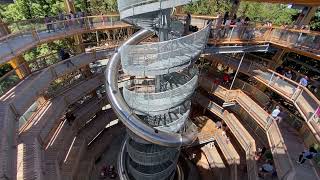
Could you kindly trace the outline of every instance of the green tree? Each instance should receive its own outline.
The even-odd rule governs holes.
[[[90,10],[92,13],[93,14],[98,14],[102,13],[105,14],[116,13],[118,12],[117,5],[117,0],[91,0],[90,3]]]
[[[243,1],[240,5],[237,15],[243,17],[248,17],[253,21],[257,22],[261,22],[270,21],[277,25],[285,24],[286,23],[290,24],[294,21],[292,21],[292,16],[297,14],[298,12],[297,10],[288,8],[287,5],[279,4],[267,3],[247,2]]]
[[[188,12],[192,14],[205,15],[209,15],[216,16],[219,12],[222,13],[223,13],[230,10],[231,6],[230,0],[203,0],[184,6],[184,8],[183,9],[185,13]]]
[[[315,15],[312,19],[310,23],[311,29],[315,31],[320,31],[320,9],[318,9]]]
[[[0,7],[0,15],[6,22],[10,22],[19,20],[30,19],[34,18],[43,17],[46,15],[50,16],[54,16],[57,15],[58,11],[62,10],[64,6],[63,0],[16,0],[16,2],[12,4],[2,6],[2,9],[6,9],[3,12]]]

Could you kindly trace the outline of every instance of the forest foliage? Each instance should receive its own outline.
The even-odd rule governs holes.
[[[16,0],[14,4],[4,5],[0,5],[0,18],[5,22],[10,22],[27,19],[43,17],[46,15],[51,16],[57,15],[59,11],[64,11],[64,0]],[[248,17],[253,21],[261,22],[270,21],[278,25],[288,23],[288,24],[293,23],[292,17],[298,13],[297,10],[288,8],[288,6],[283,4],[277,4],[259,3],[242,1],[237,14],[240,17]],[[184,7],[184,11],[194,14],[207,15],[211,15],[215,16],[219,13],[223,14],[231,9],[231,4],[230,0],[200,0]],[[117,13],[117,0],[74,0],[76,9],[93,14],[106,14]],[[57,41],[39,46],[26,54],[25,57],[28,60],[32,59],[38,56],[44,55],[53,50],[57,50],[59,48],[68,46],[72,40],[68,41]],[[320,10],[312,21],[311,27],[315,30],[320,30]]]
[[[289,24],[293,23],[292,16],[296,15],[298,12],[297,10],[288,8],[288,5],[282,4],[261,3],[253,2],[248,2],[244,1],[240,3],[237,15],[239,17],[249,17],[253,21],[257,22],[261,22],[270,21],[278,25],[287,23]],[[185,6],[184,11],[192,13],[192,14],[209,15],[217,16],[219,12],[223,15],[227,11],[231,11],[231,4],[229,0],[202,0],[195,3]]]

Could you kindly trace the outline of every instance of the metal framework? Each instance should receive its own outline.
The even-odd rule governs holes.
[[[198,58],[207,44],[211,23],[200,31],[174,39],[170,32],[172,32],[171,25],[170,12],[173,7],[191,2],[190,0],[181,0],[173,1],[165,0],[161,1],[139,0],[130,1],[124,0],[119,0],[118,3],[121,19],[134,25],[142,28],[120,47],[118,51],[108,63],[106,71],[106,86],[109,98],[113,108],[127,128],[128,135],[122,147],[119,157],[119,174],[121,179],[131,179],[140,180],[144,179],[161,180],[170,180],[174,178],[180,152],[180,147],[190,144],[194,141],[197,133],[192,123],[188,121],[191,104],[191,97],[197,85],[198,77],[198,70],[193,65],[194,61]],[[133,77],[124,87],[122,94],[117,85],[118,71],[121,62],[123,72]],[[155,33],[159,36],[159,42],[137,45],[141,40]]]

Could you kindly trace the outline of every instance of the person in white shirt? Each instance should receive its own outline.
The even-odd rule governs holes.
[[[221,121],[217,121],[216,124],[216,128],[220,129],[222,126],[222,125]]]
[[[277,107],[272,111],[271,116],[274,118],[278,117],[278,115],[279,115],[281,111],[280,112],[280,107],[279,106],[275,106]]]
[[[268,118],[267,123],[269,126],[271,124],[273,120],[278,121],[282,120],[281,119],[279,116],[279,115],[281,111],[280,112],[280,108],[281,107],[277,106],[276,107],[271,113],[271,117]]]

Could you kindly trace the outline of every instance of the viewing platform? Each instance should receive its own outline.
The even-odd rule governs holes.
[[[259,167],[261,162],[256,159],[258,146],[269,147],[276,172],[271,174],[281,180],[316,180],[320,178],[313,162],[308,160],[302,165],[295,163],[303,150],[308,148],[304,144],[306,138],[296,132],[287,122],[277,123],[263,105],[273,98],[262,91],[269,89],[284,98],[297,112],[304,130],[312,133],[316,140],[311,140],[320,142],[320,127],[319,122],[320,100],[306,87],[272,70],[272,62],[276,65],[282,64],[286,54],[296,60],[292,54],[305,57],[311,61],[320,60],[320,33],[291,27],[264,26],[257,22],[251,22],[246,25],[218,25],[222,19],[210,16],[191,15],[190,24],[198,28],[182,28],[186,15],[171,13],[169,9],[188,4],[191,0],[171,1],[138,1],[118,0],[119,14],[109,15],[86,16],[69,9],[70,14],[62,16],[67,20],[59,21],[60,17],[38,18],[5,23],[0,20],[0,65],[9,65],[0,79],[0,136],[0,179],[47,180],[85,180],[102,178],[101,172],[111,165],[115,165],[119,179],[173,179],[181,175],[181,170],[185,171],[185,179],[198,176],[180,162],[183,157],[191,164],[192,158],[183,155],[196,149],[200,152],[198,170],[209,178],[237,180],[259,180]],[[221,74],[233,74],[237,67],[242,74],[236,73],[230,89],[229,82],[220,83],[212,67],[219,65],[232,68],[232,70],[222,68]],[[263,2],[282,3],[306,3],[302,5],[320,6],[319,0],[284,0],[262,0]],[[39,47],[47,43],[49,48],[47,55],[36,57],[41,53]],[[248,75],[248,83],[252,79],[259,83],[259,87],[249,86],[246,80]],[[216,126],[215,119],[222,119],[221,128]],[[63,45],[51,46],[61,40]],[[243,59],[239,59],[240,52],[244,54]],[[180,28],[182,32],[173,32]],[[266,66],[263,59],[268,61]]]
[[[244,60],[239,70],[242,72],[251,76],[271,89],[283,97],[292,102],[305,120],[315,137],[320,141],[320,126],[317,122],[315,115],[316,111],[320,106],[320,102],[307,88],[302,86],[298,83],[279,74],[274,71],[267,69],[253,61],[248,60]],[[239,59],[225,56],[217,55],[218,56],[206,58],[211,62],[224,64],[236,69],[240,61]]]
[[[266,111],[261,108],[258,104],[247,95],[240,90],[228,90],[221,86],[217,86],[213,84],[214,80],[208,76],[201,76],[200,85],[204,89],[227,102],[233,101],[239,104],[256,122],[258,124],[264,129],[267,136],[277,171],[279,177],[284,177],[289,178],[298,177],[302,178],[307,176],[311,179],[317,179],[318,175],[312,167],[306,174],[306,169],[298,164],[294,163],[295,159],[300,153],[297,149],[303,150],[304,146],[297,141],[297,139],[291,138],[295,136],[284,129],[280,129],[277,123],[273,120],[271,124],[268,120],[269,116]],[[218,106],[214,106],[211,101],[208,107],[216,107],[214,113],[221,114],[221,108]],[[290,149],[287,148],[289,144]]]

